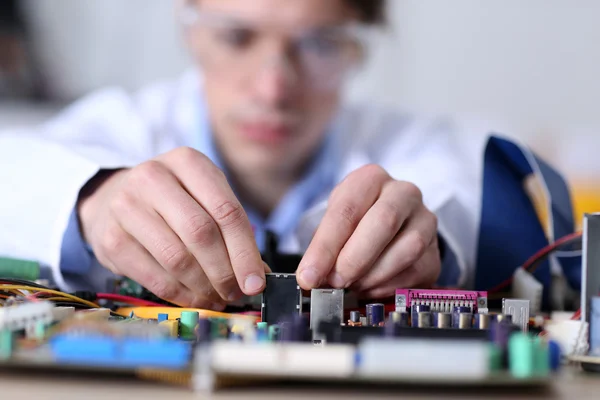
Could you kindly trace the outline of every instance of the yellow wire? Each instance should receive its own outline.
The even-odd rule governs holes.
[[[29,286],[21,285],[0,285],[0,290],[10,290],[14,289],[21,290],[25,290],[33,292],[40,292],[53,294],[64,297],[69,299],[89,306],[95,308],[100,308],[97,304],[66,293],[49,289],[33,287]]]

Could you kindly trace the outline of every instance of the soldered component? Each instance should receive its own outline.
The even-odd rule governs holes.
[[[461,314],[468,314],[470,318],[472,316],[471,312],[471,308],[466,306],[457,306],[459,307],[454,307],[452,314],[452,327],[455,328],[459,328],[460,324]]]
[[[211,320],[207,318],[201,318],[198,322],[196,329],[196,341],[199,343],[209,343],[212,339],[212,333],[213,329]]]
[[[464,312],[466,313],[461,313],[459,314],[458,327],[460,329],[471,329],[472,327],[472,315],[469,311],[468,313]]]
[[[502,313],[506,315],[511,315],[512,323],[518,325],[524,333],[528,331],[529,317],[529,312],[530,300],[520,299],[503,299],[502,304]]]
[[[266,322],[270,325],[276,324],[294,314],[300,314],[302,311],[302,296],[301,289],[297,282],[295,274],[266,274],[266,286],[262,294],[261,315],[262,322]]]
[[[489,329],[490,325],[491,315],[489,314],[483,314],[477,313],[475,314],[474,315],[474,321],[475,319],[474,327],[478,329]]]
[[[389,313],[388,320],[391,324],[402,327],[408,327],[409,325],[409,314],[406,312],[398,312],[394,311]]]
[[[384,314],[385,308],[383,304],[379,303],[366,304],[366,308],[367,326],[383,326],[384,322]]]
[[[418,320],[417,326],[420,328],[427,328],[431,327],[431,312],[427,311],[422,311],[418,313],[417,322]]]
[[[361,315],[359,311],[351,311],[350,314],[350,318],[348,321],[348,325],[351,326],[362,326],[361,319]]]
[[[431,309],[432,308],[428,305],[413,305],[411,309],[411,326],[416,327],[418,327],[418,317],[419,313],[423,312],[427,312],[430,313]]]
[[[592,297],[590,304],[590,330],[589,336],[590,352],[594,353],[600,350],[600,297]]]
[[[0,329],[0,360],[6,360],[11,358],[13,350],[14,344],[14,337],[13,332],[7,329]]]
[[[181,339],[191,340],[196,338],[195,330],[199,320],[199,313],[196,311],[182,311],[180,316],[179,331],[179,335]]]
[[[444,328],[451,328],[452,324],[452,314],[447,312],[437,312],[433,313],[433,326],[437,328],[443,329]]]
[[[483,291],[440,290],[434,289],[397,289],[395,299],[396,311],[401,312],[411,310],[414,305],[429,305],[432,312],[452,312],[454,307],[461,306],[471,307],[471,313],[488,313],[488,307],[487,292]]]
[[[157,319],[158,323],[160,323],[169,319],[169,317],[167,313],[160,313],[157,315]]]
[[[179,322],[176,320],[165,320],[163,321],[158,323],[159,326],[162,326],[166,328],[168,332],[170,337],[177,338],[179,333]]]
[[[311,292],[310,319],[310,328],[314,329],[319,326],[318,324],[323,321],[326,322],[335,322],[340,323],[343,321],[344,305],[344,290],[338,289],[312,289]]]

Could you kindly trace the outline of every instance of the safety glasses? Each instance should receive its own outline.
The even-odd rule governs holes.
[[[191,45],[193,55],[199,62],[207,74],[237,81],[253,79],[266,68],[281,68],[289,80],[319,90],[336,90],[350,71],[359,65],[364,55],[369,28],[356,24],[325,26],[303,31],[296,31],[280,26],[274,26],[258,23],[239,16],[207,12],[192,4],[188,4],[183,10],[181,18]]]

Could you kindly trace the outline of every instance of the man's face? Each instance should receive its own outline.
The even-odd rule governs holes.
[[[307,161],[321,142],[338,104],[341,77],[353,61],[356,48],[342,27],[353,20],[353,16],[342,0],[198,0],[195,4],[199,17],[188,35],[193,54],[199,62],[204,78],[204,91],[216,140],[226,162],[235,169],[288,173],[295,171]]]

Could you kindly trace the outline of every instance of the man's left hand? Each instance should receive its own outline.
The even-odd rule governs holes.
[[[407,287],[429,287],[436,281],[440,273],[441,263],[437,235],[437,217],[424,206],[421,191],[411,183],[394,180],[387,172],[377,165],[368,165],[353,172],[335,188],[330,197],[327,210],[298,268],[297,275],[300,286],[306,290],[326,286],[337,288],[349,288],[368,298],[380,298],[392,296],[396,288]]]

